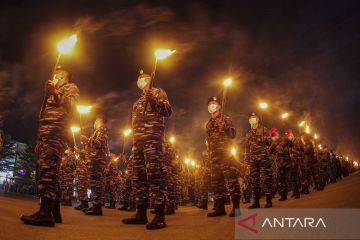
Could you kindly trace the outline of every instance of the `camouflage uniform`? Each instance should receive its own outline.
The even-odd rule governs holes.
[[[75,154],[71,154],[63,157],[60,167],[59,173],[60,175],[60,184],[62,199],[62,201],[69,202],[71,202],[73,195],[73,183],[75,175],[75,170],[76,166],[75,159]]]
[[[286,197],[288,193],[288,185],[290,178],[290,172],[292,163],[291,161],[290,154],[290,150],[292,147],[292,142],[286,138],[285,137],[281,137],[278,141],[273,141],[270,147],[270,153],[274,155],[276,164],[276,168],[277,172],[276,175],[278,183],[278,191],[281,197]]]
[[[310,184],[312,181],[317,189],[318,185],[318,167],[317,160],[315,156],[314,148],[312,142],[308,141],[306,141],[304,145],[304,178],[303,187],[306,192],[310,191],[309,190]]]
[[[223,130],[220,129],[217,123],[220,119],[220,116],[209,120],[206,126],[207,142],[208,142],[209,150],[210,160],[212,164],[212,183],[214,190],[214,194],[215,200],[221,200],[225,199],[225,195],[226,191],[225,182],[228,184],[230,195],[232,199],[240,199],[240,188],[238,180],[238,173],[235,167],[232,162],[233,160],[229,154],[229,149],[231,145],[231,140],[235,138],[236,132],[231,120],[229,116],[224,116],[224,120],[225,124]]]
[[[247,137],[246,149],[248,154],[246,160],[250,166],[250,173],[252,193],[253,197],[259,199],[261,191],[265,194],[272,195],[272,169],[271,162],[269,159],[267,146],[268,142],[267,138],[265,136],[266,128],[259,125],[259,127],[255,129],[252,129],[248,132]],[[261,187],[261,182],[263,182],[263,190]]]
[[[175,166],[177,161],[176,157],[176,153],[175,151],[169,142],[165,141],[164,144],[164,162],[166,175],[167,193],[167,204],[174,207],[177,203],[176,179],[177,171],[176,166]]]
[[[40,119],[39,125],[38,138],[37,152],[39,156],[38,163],[38,177],[37,186],[39,195],[52,199],[60,198],[59,175],[59,169],[61,161],[66,145],[65,143],[68,137],[70,118],[74,106],[79,97],[79,91],[76,85],[72,83],[67,83],[58,88],[58,95],[55,96],[51,95],[47,100],[44,111]]]
[[[76,166],[77,186],[78,198],[82,201],[87,201],[88,197],[87,192],[89,184],[89,165],[90,163],[88,158],[86,154],[86,145],[84,145],[84,149],[80,151],[79,158],[77,158]]]
[[[205,154],[207,155],[203,157],[202,165],[201,165],[198,173],[199,179],[199,195],[199,199],[203,204],[203,202],[207,203],[208,199],[208,194],[210,190],[210,185],[211,179],[210,179],[211,173],[209,160],[208,154]]]
[[[293,146],[291,149],[291,158],[292,162],[291,175],[291,186],[293,191],[293,195],[299,197],[301,185],[301,180],[303,169],[303,148],[300,139],[295,139],[293,142]]]
[[[167,97],[165,91],[159,88],[152,88],[153,93],[149,100],[145,115],[143,114],[146,100],[145,94],[143,93],[133,106],[132,117],[133,141],[132,153],[133,157],[132,162],[133,171],[132,176],[132,183],[135,193],[137,204],[144,204],[150,200],[151,200],[153,205],[161,205],[165,204],[166,194],[166,187],[164,167],[163,150],[163,145],[165,122],[164,123],[165,117],[169,117],[172,113],[172,109]]]
[[[90,186],[92,193],[92,200],[93,204],[103,204],[104,200],[103,187],[103,178],[104,170],[108,163],[108,132],[107,127],[103,126],[98,129],[96,129],[87,142],[87,149],[86,153],[90,161],[90,166],[89,170],[90,176]]]
[[[318,155],[319,163],[319,190],[323,190],[325,187],[328,181],[329,177],[328,172],[328,168],[330,164],[330,153],[327,151],[322,151],[320,150]]]
[[[116,187],[117,187],[119,171],[118,170],[117,162],[111,160],[107,167],[104,171],[105,183],[105,189],[108,193],[109,194],[109,198],[110,206],[111,206],[115,207],[116,197]]]

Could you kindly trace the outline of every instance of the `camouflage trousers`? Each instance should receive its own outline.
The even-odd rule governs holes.
[[[38,171],[37,182],[38,194],[52,199],[60,199],[61,197],[59,181],[59,170],[61,162],[62,157],[65,149],[65,145],[62,139],[57,138],[53,137],[55,138],[43,139],[40,143],[40,149],[38,163]]]
[[[116,180],[114,176],[107,176],[105,182],[105,188],[107,192],[109,195],[109,201],[111,202],[115,202],[116,200]]]
[[[277,167],[277,175],[276,173],[278,184],[278,191],[280,196],[287,196],[288,192],[288,186],[290,178],[290,169],[286,164],[282,164]]]
[[[68,165],[64,164],[66,165],[61,165],[60,168],[59,173],[60,175],[59,179],[60,181],[61,197],[63,201],[66,200],[71,200],[73,196],[73,192],[74,184],[73,186],[74,174],[75,176],[73,169],[71,169]]]
[[[305,162],[304,165],[303,180],[302,184],[304,189],[309,189],[309,188],[312,182],[314,186],[316,189],[318,186],[318,181],[319,177],[318,173],[318,168],[316,162]]]
[[[226,195],[226,186],[228,187],[231,199],[240,199],[241,195],[240,190],[240,186],[238,180],[239,174],[235,166],[232,165],[229,158],[225,154],[221,154],[211,153],[212,169],[212,174],[211,172],[212,180],[212,186],[214,190],[214,196],[215,200],[225,199]]]
[[[251,157],[250,164],[250,173],[251,183],[252,193],[253,197],[258,198],[260,197],[260,193],[268,194],[272,194],[272,174],[273,176],[271,162],[265,153],[261,153]],[[263,186],[261,187],[261,182]]]
[[[173,173],[173,169],[172,166],[165,166],[166,178],[167,197],[167,204],[170,205],[175,205],[177,202],[177,188],[176,183],[177,185],[176,178],[176,174]]]
[[[76,167],[77,183],[77,187],[78,195],[80,200],[85,201],[88,199],[87,191],[89,184],[89,165],[88,161],[84,159],[80,159]]]
[[[92,194],[91,201],[92,199],[93,204],[103,204],[104,202],[103,180],[104,170],[106,166],[106,161],[103,159],[92,159],[91,161],[89,170],[90,174],[90,186]]]
[[[154,139],[150,140],[146,140],[135,142],[132,148],[132,152],[133,156],[132,163],[133,170],[132,175],[132,185],[135,192],[136,202],[139,204],[144,204],[150,200],[151,205],[158,205],[165,204],[166,194],[166,175],[164,171],[164,164],[162,143],[162,139]]]
[[[242,179],[242,185],[241,187],[243,195],[244,202],[249,202],[251,198],[251,186],[250,175],[247,175],[246,173]]]
[[[201,201],[206,201],[208,198],[208,194],[210,190],[211,178],[210,173],[210,169],[207,168],[203,170],[201,175],[200,178],[199,188],[200,193],[200,197],[199,197]]]
[[[300,167],[298,163],[294,163],[291,168],[290,174],[291,176],[291,187],[294,194],[298,194],[300,190],[301,185],[301,181],[300,177],[301,171]]]

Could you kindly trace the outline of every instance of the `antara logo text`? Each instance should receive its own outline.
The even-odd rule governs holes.
[[[286,217],[281,218],[277,218],[273,217],[275,218],[266,218],[262,224],[262,228],[266,227],[275,228],[279,227],[280,228],[294,228],[298,227],[305,228],[311,227],[309,228],[316,228],[321,227],[326,228],[326,225],[323,219],[321,218],[316,219],[311,217],[300,218]]]

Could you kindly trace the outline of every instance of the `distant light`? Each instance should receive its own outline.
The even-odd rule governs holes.
[[[175,144],[176,138],[173,136],[172,136],[169,138],[169,142],[173,144],[174,142]]]
[[[80,131],[80,127],[76,126],[72,126],[71,129],[72,133],[76,133]]]
[[[263,109],[267,109],[268,107],[268,103],[266,102],[260,102],[259,105],[260,108]]]
[[[92,106],[90,106],[78,105],[77,107],[77,111],[82,114],[85,114],[91,112],[92,108]]]
[[[127,137],[132,133],[132,129],[128,128],[129,129],[125,129],[123,132],[123,134],[126,138]]]
[[[164,49],[159,49],[155,51],[155,56],[158,60],[162,60],[166,58],[176,52],[176,50]]]
[[[232,147],[230,151],[231,155],[235,157],[237,156],[237,149],[234,147]]]
[[[298,126],[301,127],[303,127],[305,123],[305,121],[301,121],[303,122],[300,122]]]
[[[281,117],[283,119],[287,119],[289,117],[289,113],[286,112],[282,114]]]
[[[305,131],[308,135],[309,134],[311,133],[310,127],[307,125],[306,124]]]
[[[319,138],[318,134],[315,133],[314,135],[314,139],[316,139],[316,140]]]
[[[226,79],[225,79],[223,83],[224,86],[227,87],[231,86],[232,84],[232,79],[230,78]]]

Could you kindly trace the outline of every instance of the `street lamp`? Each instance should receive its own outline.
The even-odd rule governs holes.
[[[289,113],[286,112],[281,114],[281,119],[285,120],[286,119],[289,117]]]

